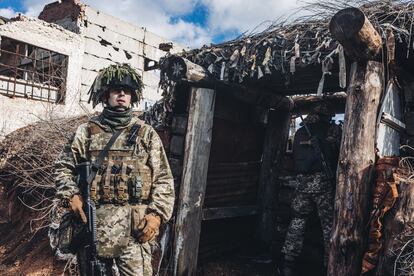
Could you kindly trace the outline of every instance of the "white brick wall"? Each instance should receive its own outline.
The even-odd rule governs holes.
[[[161,94],[158,92],[159,72],[155,71],[144,72],[144,57],[158,61],[166,53],[158,49],[158,44],[170,41],[150,32],[143,28],[134,25],[86,6],[84,16],[80,18],[85,22],[77,22],[75,26],[80,26],[80,35],[69,31],[57,25],[45,22],[41,20],[30,18],[5,24],[0,26],[0,35],[54,51],[69,56],[65,105],[59,105],[21,98],[10,98],[0,94],[0,140],[8,133],[46,116],[63,117],[78,115],[93,112],[91,105],[86,103],[88,97],[87,92],[97,73],[100,69],[116,62],[131,64],[142,75],[145,86],[143,93],[144,99],[137,109],[143,110],[161,98]],[[181,51],[182,47],[174,44],[173,53]],[[58,22],[68,26],[68,21]],[[97,106],[97,110],[102,108]]]
[[[79,91],[81,75],[81,67],[83,55],[83,42],[80,36],[64,29],[57,25],[47,23],[38,19],[24,18],[24,21],[17,21],[8,23],[0,26],[0,36],[13,39],[57,52],[68,56],[68,68],[66,94],[65,105],[60,105],[22,98],[12,98],[0,94],[0,139],[12,131],[43,118],[49,116],[56,117],[69,116],[73,114],[79,114],[83,112],[79,104]]]

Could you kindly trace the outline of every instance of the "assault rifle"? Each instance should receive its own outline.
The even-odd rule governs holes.
[[[77,165],[77,174],[79,178],[78,183],[80,187],[83,199],[84,199],[84,211],[87,218],[87,224],[84,231],[84,241],[78,253],[78,259],[81,275],[101,276],[105,276],[105,265],[99,261],[97,254],[96,220],[96,209],[94,201],[90,198],[90,186],[96,174],[96,170],[92,168],[91,162],[84,162]]]
[[[105,266],[98,258],[97,251],[96,222],[96,209],[95,204],[90,195],[90,187],[98,171],[102,169],[103,161],[111,147],[122,132],[122,130],[118,130],[113,135],[96,159],[94,163],[84,162],[77,165],[78,184],[81,190],[82,196],[85,202],[84,206],[84,210],[87,218],[86,241],[78,252],[81,275],[92,276],[102,276],[106,275]]]
[[[308,127],[302,116],[303,115],[300,115],[303,125],[310,139],[311,146],[313,147],[316,152],[320,154],[321,162],[323,170],[325,174],[329,181],[333,181],[331,180],[334,179],[334,175],[320,147],[320,144],[318,138],[313,136]]]

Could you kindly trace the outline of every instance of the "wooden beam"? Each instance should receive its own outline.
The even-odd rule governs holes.
[[[371,23],[361,10],[352,7],[341,10],[334,15],[331,20],[329,25],[329,29],[331,33],[338,41],[343,46],[346,53],[352,60],[364,60],[373,59],[379,55],[382,47],[382,40],[380,34],[375,29]]]
[[[259,184],[258,200],[260,209],[260,215],[257,232],[259,239],[264,247],[268,247],[271,243],[273,236],[273,231],[275,223],[275,212],[274,208],[275,204],[275,199],[278,187],[275,186],[278,168],[282,157],[286,150],[291,114],[289,110],[278,109],[269,111],[269,119],[264,142],[262,162]]]
[[[375,149],[376,119],[379,106],[380,97],[383,90],[383,65],[379,62],[370,61],[366,63],[353,63],[351,67],[351,78],[348,90],[343,132],[337,174],[337,182],[334,213],[334,219],[331,237],[331,244],[328,268],[328,275],[343,276],[360,276],[362,256],[367,237],[366,233],[369,209],[372,169],[375,162]]]
[[[186,59],[178,56],[171,56],[162,62],[161,68],[162,72],[167,74],[168,78],[174,81],[187,81],[194,87],[213,88],[221,93],[226,93],[243,102],[264,107],[280,107],[283,105],[289,108],[292,103],[287,97],[268,90],[253,88],[246,88],[245,86],[237,84],[214,79],[205,68]]]
[[[210,89],[198,88],[192,88],[190,100],[190,107],[188,121],[187,132],[185,140],[185,150],[184,157],[183,174],[180,188],[178,208],[175,230],[174,255],[174,275],[196,275],[199,238],[201,229],[202,209],[205,193],[210,152],[213,123],[215,100],[215,91]]]
[[[221,219],[239,217],[256,215],[258,211],[258,210],[257,206],[253,205],[254,206],[245,206],[227,207],[213,208],[209,208],[203,209],[203,220],[210,220]]]
[[[331,95],[318,96],[314,95],[306,96],[298,96],[292,97],[294,104],[294,108],[292,112],[296,114],[306,114],[310,112],[316,105],[322,102],[326,103],[331,111],[335,113],[344,113],[345,109],[346,99],[346,92],[338,92]]]
[[[184,79],[192,82],[207,81],[210,79],[210,75],[208,71],[203,67],[190,61],[187,59],[177,56],[172,56],[162,61],[161,66],[162,71],[166,73],[169,79],[176,81],[180,81]]]

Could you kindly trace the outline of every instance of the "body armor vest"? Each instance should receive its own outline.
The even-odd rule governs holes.
[[[295,162],[295,168],[297,173],[304,174],[310,174],[323,171],[321,156],[321,152],[316,150],[312,143],[308,133],[304,127],[300,127],[296,132],[293,145],[293,154]],[[309,124],[308,126],[313,137],[316,138],[319,144],[319,148],[322,152],[328,165],[334,173],[335,173],[339,154],[339,148],[336,148],[335,141],[331,141],[328,139],[333,131],[339,127],[334,124],[324,123],[317,123],[315,124]]]
[[[94,180],[91,185],[91,199],[97,204],[106,204],[110,203],[123,205],[127,203],[141,203],[149,198],[150,191],[152,183],[152,170],[147,164],[149,154],[147,153],[148,146],[142,138],[144,131],[145,125],[140,126],[136,140],[131,143],[129,141],[131,130],[135,125],[124,129],[109,151],[103,162],[103,166],[99,170]],[[112,132],[108,132],[93,122],[89,122],[88,127],[89,143],[87,155],[91,162],[95,162],[98,156],[112,136]]]

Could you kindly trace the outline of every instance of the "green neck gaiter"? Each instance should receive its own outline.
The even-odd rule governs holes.
[[[116,130],[124,128],[131,122],[132,116],[132,109],[130,108],[123,110],[117,110],[110,107],[105,107],[103,111],[100,116],[100,121],[101,123],[109,126],[113,129],[117,129]]]

